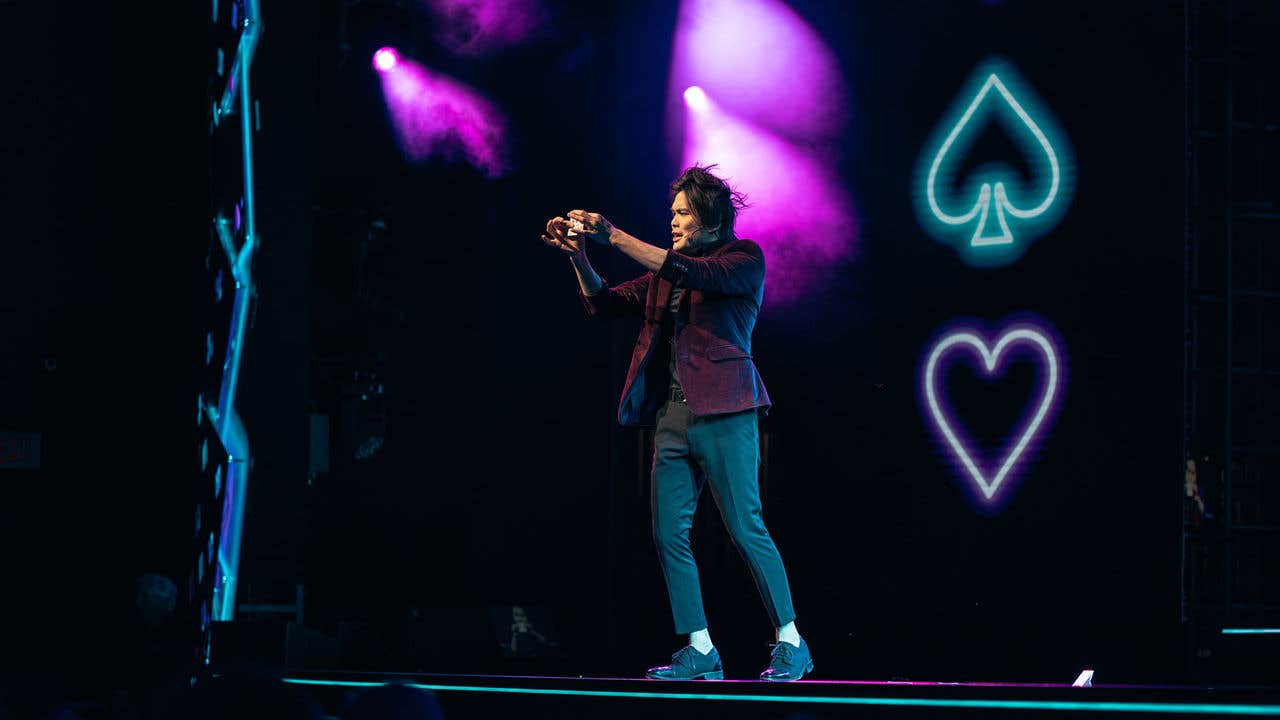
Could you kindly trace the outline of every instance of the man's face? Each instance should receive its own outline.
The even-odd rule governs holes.
[[[673,200],[671,207],[672,218],[671,223],[671,229],[673,241],[672,249],[678,252],[690,250],[713,242],[716,238],[715,233],[703,233],[700,222],[695,218],[684,191],[679,191]]]

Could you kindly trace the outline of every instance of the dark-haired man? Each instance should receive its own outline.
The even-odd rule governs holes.
[[[677,634],[688,634],[690,644],[673,655],[671,664],[649,669],[648,677],[658,679],[723,679],[723,668],[709,634],[689,535],[702,486],[708,484],[735,545],[746,560],[775,627],[777,643],[761,680],[795,681],[814,668],[808,648],[796,629],[787,577],[778,551],[763,524],[758,482],[759,448],[757,412],[767,412],[771,403],[751,356],[751,336],[763,297],[765,266],[760,246],[735,236],[733,227],[744,198],[708,168],[693,166],[672,183],[672,250],[648,244],[622,231],[598,213],[576,210],[548,221],[542,241],[570,255],[588,314],[599,317],[638,313],[645,320],[633,352],[618,414],[621,425],[656,425],[651,497],[654,536],[670,599]],[[587,241],[614,247],[649,270],[639,277],[611,288],[595,271],[587,257]]]

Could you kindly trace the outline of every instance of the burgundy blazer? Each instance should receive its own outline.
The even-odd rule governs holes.
[[[588,314],[598,317],[642,314],[644,321],[633,351],[617,415],[621,425],[654,425],[658,408],[665,399],[670,381],[667,368],[649,367],[673,287],[686,288],[687,322],[678,318],[675,327],[676,369],[690,410],[697,415],[711,415],[760,408],[766,414],[771,403],[751,355],[751,337],[763,297],[765,265],[761,247],[753,241],[738,239],[716,245],[701,258],[670,251],[659,270],[634,279],[583,298]]]

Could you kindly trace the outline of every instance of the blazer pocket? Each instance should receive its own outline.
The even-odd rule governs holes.
[[[706,352],[706,357],[713,361],[719,361],[738,358],[750,358],[751,355],[738,347],[730,344],[709,347]]]

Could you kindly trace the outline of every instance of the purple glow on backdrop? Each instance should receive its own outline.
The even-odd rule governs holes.
[[[692,85],[700,85],[725,111],[789,137],[804,139],[837,137],[844,129],[848,103],[845,83],[836,57],[817,33],[786,4],[775,0],[682,0],[677,20],[670,84],[673,93]]]
[[[459,155],[490,178],[501,176],[508,168],[506,121],[498,109],[478,92],[452,79],[434,72],[413,61],[401,59],[394,72],[381,73],[383,92],[401,148],[411,160],[420,161],[436,155],[452,159]]]
[[[669,138],[683,137],[681,165],[714,164],[736,189],[746,193],[750,204],[738,222],[738,235],[758,241],[764,248],[767,266],[766,297],[772,301],[788,302],[799,298],[835,264],[852,258],[857,232],[854,208],[837,170],[847,115],[848,95],[837,59],[819,35],[796,13],[779,0],[681,0],[669,84],[672,99],[683,92],[685,102],[676,102],[669,120]]]
[[[473,56],[486,54],[528,42],[537,36],[540,30],[550,24],[551,17],[540,0],[426,0],[426,4],[436,17],[438,30],[437,39],[448,49],[457,54]]]
[[[732,187],[747,194],[750,205],[738,218],[737,235],[759,241],[766,256],[766,296],[770,301],[787,302],[803,296],[807,285],[825,268],[851,256],[857,225],[849,202],[832,167],[823,154],[791,144],[768,131],[722,112],[716,98],[704,96],[705,108],[697,111],[691,105],[687,114],[683,165],[717,163],[716,173],[727,179]]]
[[[954,459],[957,470],[966,480],[980,506],[998,507],[1001,488],[1006,488],[1026,466],[1029,457],[1034,454],[1045,431],[1052,424],[1064,393],[1066,374],[1063,346],[1052,327],[1041,321],[1009,324],[1002,328],[993,346],[984,338],[987,334],[966,325],[953,326],[938,334],[927,351],[920,380],[923,410],[928,424],[941,444]],[[963,357],[981,359],[974,367],[989,379],[1000,375],[1008,365],[1007,358],[1032,359],[1040,364],[1040,385],[1028,405],[1027,415],[1017,424],[1009,445],[995,461],[980,467],[979,448],[966,434],[939,386],[946,365]]]
[[[381,72],[387,72],[393,69],[399,63],[399,56],[396,50],[387,46],[376,51],[373,57],[373,64],[376,69]]]

